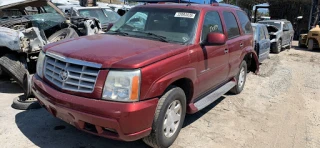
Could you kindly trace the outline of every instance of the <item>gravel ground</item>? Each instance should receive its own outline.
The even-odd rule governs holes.
[[[256,147],[268,148],[270,147],[283,148],[301,148],[305,147],[312,148],[320,148],[320,51],[309,51],[295,47],[288,51],[284,51],[277,55],[271,54],[269,59],[262,63],[259,75],[249,74],[247,78],[247,82],[244,91],[239,95],[231,95],[227,94],[211,105],[196,114],[191,115],[187,115],[184,127],[172,148],[188,147],[192,148],[197,147],[241,148]],[[80,131],[58,119],[53,117],[43,109],[24,111],[15,110],[10,107],[13,98],[23,94],[17,84],[3,78],[0,82],[0,113],[0,135],[1,147],[68,147],[82,148],[105,147],[147,147],[142,141],[130,142],[124,142],[111,140],[91,135]],[[297,45],[297,41],[293,44]]]

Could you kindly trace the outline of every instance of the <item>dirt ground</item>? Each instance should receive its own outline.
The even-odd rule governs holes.
[[[172,148],[188,147],[233,148],[302,148],[306,147],[311,148],[320,148],[320,50],[314,51],[309,51],[295,47],[288,51],[284,51],[277,55],[272,53],[269,59],[262,63],[259,75],[249,74],[244,91],[239,95],[225,95],[213,104],[198,113],[191,115],[187,115],[185,124]],[[111,140],[91,135],[80,131],[58,119],[53,117],[43,109],[24,111],[15,110],[10,107],[13,98],[19,96],[22,92],[18,86],[11,81],[2,79],[0,82],[0,135],[1,147],[67,147],[82,148],[115,147],[119,148],[124,147],[147,147],[142,141],[130,142],[124,142]],[[297,45],[297,41],[293,44]]]

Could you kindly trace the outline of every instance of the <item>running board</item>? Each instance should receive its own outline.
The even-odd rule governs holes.
[[[200,100],[194,103],[195,107],[199,110],[203,109],[204,108],[212,103],[218,99],[223,95],[233,88],[236,84],[236,82],[232,81],[229,82],[222,86],[220,88],[209,94]]]

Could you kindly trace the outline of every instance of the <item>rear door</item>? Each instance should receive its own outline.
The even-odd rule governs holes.
[[[282,37],[283,42],[282,45],[288,45],[290,41],[290,34],[289,27],[287,22],[285,22],[283,26],[283,39]]]
[[[267,39],[267,31],[266,33],[264,27],[265,29],[265,27],[261,25],[259,28],[259,43],[260,47],[257,54],[258,54],[259,58],[259,61],[262,60],[266,59],[268,55],[268,53],[270,49],[270,41],[271,40]]]

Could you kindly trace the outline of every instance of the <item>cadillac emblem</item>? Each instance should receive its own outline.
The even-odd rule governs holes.
[[[69,71],[65,70],[61,70],[59,74],[59,76],[62,81],[66,81],[68,79],[69,75]]]

